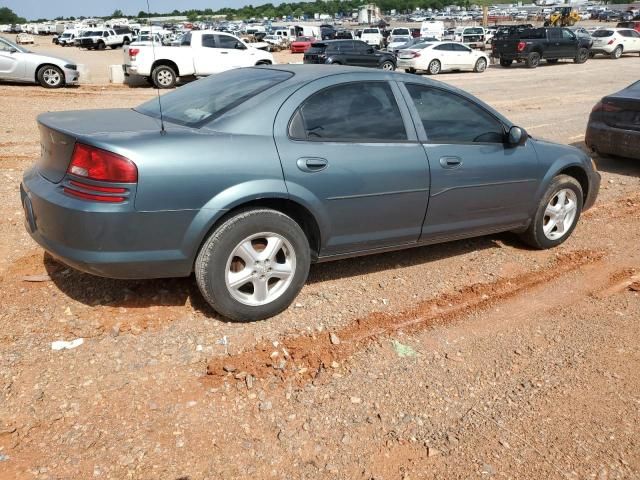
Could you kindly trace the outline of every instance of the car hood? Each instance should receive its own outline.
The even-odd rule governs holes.
[[[30,60],[40,63],[46,62],[49,63],[53,63],[58,66],[63,67],[68,64],[76,65],[76,62],[66,59],[59,57],[49,55],[45,55],[33,52],[29,52],[24,55],[28,55]]]

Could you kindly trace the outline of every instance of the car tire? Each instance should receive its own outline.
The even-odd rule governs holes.
[[[486,70],[487,66],[487,62],[485,58],[479,58],[476,62],[474,68],[474,72],[478,73],[482,73]]]
[[[123,45],[128,45],[132,42],[127,38],[125,38],[123,42]]]
[[[439,60],[433,60],[429,63],[428,67],[427,72],[430,75],[436,75],[440,72],[441,68],[441,64]]]
[[[38,70],[37,74],[37,78],[40,85],[45,88],[51,89],[62,88],[65,84],[65,77],[63,71],[59,67],[52,65],[45,65]]]
[[[610,58],[615,59],[619,59],[621,56],[623,51],[623,47],[620,45],[619,45],[611,52],[610,57]]]
[[[382,63],[379,68],[383,70],[390,71],[394,71],[396,68],[393,62],[387,60]]]
[[[580,48],[575,58],[574,59],[574,63],[579,64],[584,64],[589,58],[589,53],[588,49],[584,48]]]
[[[235,321],[254,321],[269,318],[285,310],[293,301],[306,282],[310,264],[310,252],[309,243],[302,229],[293,219],[276,210],[262,208],[243,211],[221,223],[205,241],[198,254],[195,264],[196,282],[206,301],[221,315]],[[278,246],[268,248],[275,252],[269,255],[263,254],[272,241]],[[273,267],[282,270],[281,275],[273,274]]]
[[[109,47],[113,50],[117,49],[118,47],[118,45],[112,45]]]
[[[513,60],[500,59],[500,64],[501,66],[506,68],[511,66],[513,62]]]
[[[541,58],[539,53],[535,52],[531,52],[527,58],[526,61],[526,66],[529,68],[534,68],[538,67]]]
[[[521,239],[530,246],[539,249],[545,249],[552,248],[564,242],[572,233],[581,215],[583,203],[583,192],[580,183],[573,177],[566,175],[558,175],[551,182],[542,198],[530,225],[526,231],[520,235]],[[554,214],[557,218],[552,218]]]
[[[98,42],[97,46],[97,50],[105,50],[106,46],[107,45],[103,42]]]
[[[595,58],[596,54],[595,52],[591,52],[590,50],[589,54],[589,58],[591,59]]]
[[[165,65],[161,65],[153,69],[151,77],[153,81],[154,86],[159,89],[167,89],[174,88],[176,84],[177,80],[177,75],[175,71],[169,66]]]

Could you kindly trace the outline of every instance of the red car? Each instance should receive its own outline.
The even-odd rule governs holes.
[[[295,41],[291,43],[291,53],[305,53],[316,40],[314,37],[307,37],[301,36],[303,37],[298,37]]]

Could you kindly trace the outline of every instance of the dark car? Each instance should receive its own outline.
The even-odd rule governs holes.
[[[312,43],[311,48],[305,52],[303,62],[306,64],[322,64],[345,65],[378,68],[386,70],[395,70],[396,66],[396,56],[392,53],[378,50],[362,41],[358,40],[332,40]]]
[[[594,106],[590,115],[585,137],[585,142],[588,147],[597,152],[640,160],[640,80],[620,91],[605,97]]]
[[[334,27],[330,25],[322,25],[320,26],[321,38],[323,40],[330,40],[335,39],[337,33]]]
[[[116,278],[186,277],[193,273],[203,296],[220,313],[234,320],[256,320],[275,315],[288,307],[305,283],[311,262],[320,262],[512,230],[536,248],[553,248],[568,239],[583,211],[594,204],[601,179],[587,154],[574,147],[536,140],[483,102],[457,88],[415,76],[379,70],[336,66],[284,65],[235,69],[203,79],[133,108],[42,113],[38,118],[42,158],[24,174],[20,193],[28,232],[50,254],[72,267],[97,275]]]
[[[624,22],[619,22],[616,26],[616,28],[626,28],[635,30],[639,32],[640,32],[640,21],[622,21]]]
[[[336,32],[335,39],[351,40],[354,39],[354,35],[352,31],[348,30],[340,30]]]
[[[589,51],[592,40],[580,37],[567,28],[544,27],[538,28],[510,31],[505,35],[496,38],[492,43],[492,55],[499,58],[500,66],[509,67],[514,61],[523,62],[530,68],[536,68],[544,58],[548,63],[556,63],[561,59],[570,59],[579,64],[585,63],[589,58]]]

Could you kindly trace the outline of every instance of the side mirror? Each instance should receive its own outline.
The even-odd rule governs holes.
[[[508,136],[508,144],[513,147],[520,146],[525,144],[528,137],[528,135],[525,130],[520,127],[513,126],[509,129]]]
[[[12,47],[11,49],[10,47],[9,53],[14,54],[12,53],[17,53],[18,51],[17,49]]]

